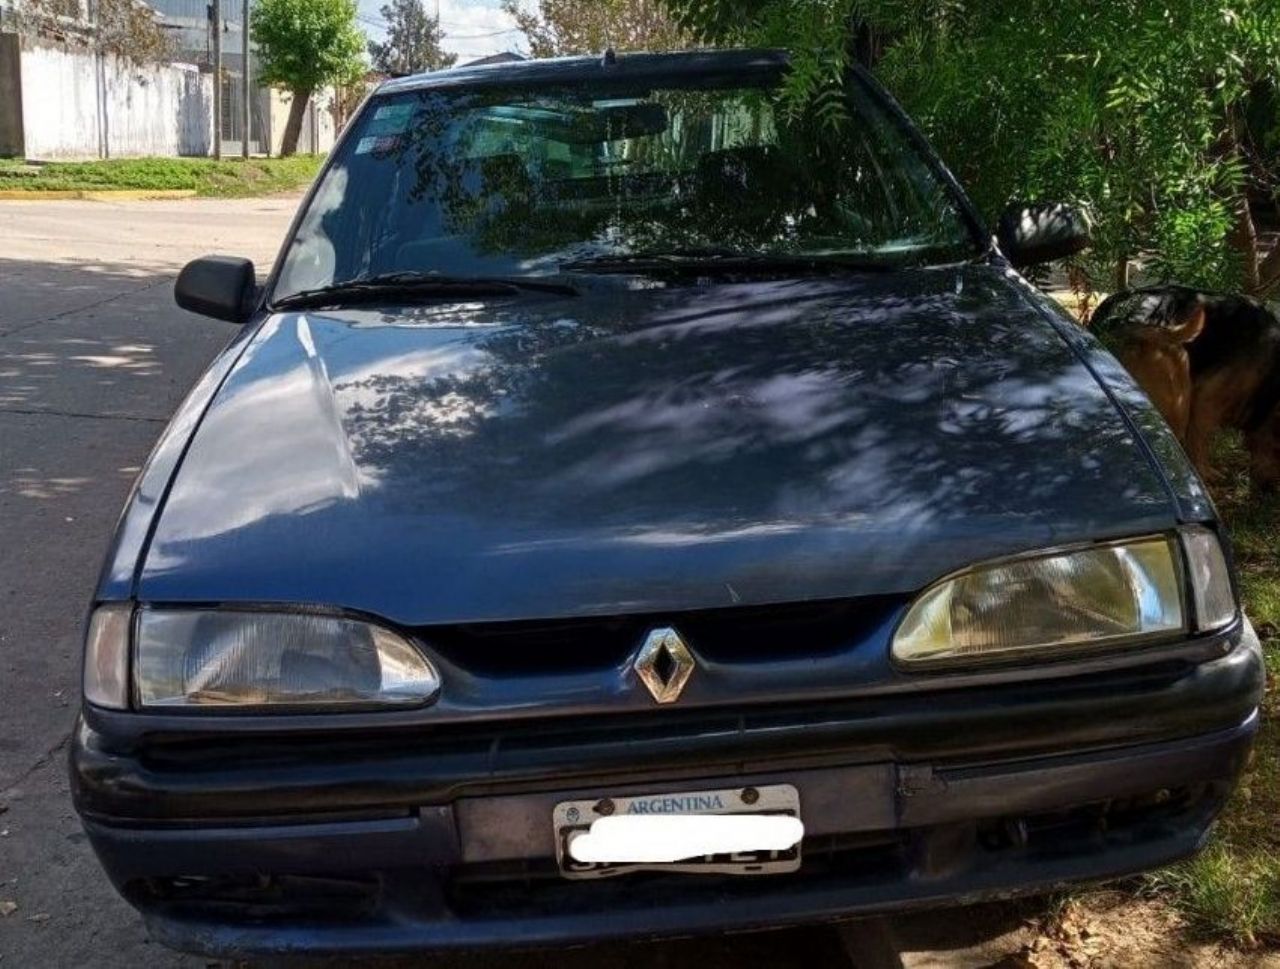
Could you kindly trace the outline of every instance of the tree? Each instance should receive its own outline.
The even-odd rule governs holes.
[[[659,0],[539,0],[537,12],[526,9],[518,0],[503,0],[502,8],[524,34],[533,57],[543,57],[600,52],[610,47],[616,50],[666,50],[686,46],[689,38]]]
[[[262,82],[286,88],[292,93],[292,103],[282,142],[281,155],[295,154],[307,103],[319,87],[349,83],[363,74],[365,67],[362,57],[364,38],[355,25],[356,5],[354,0],[258,0],[251,17],[252,36],[259,49]]]
[[[370,41],[368,48],[374,70],[391,75],[405,75],[440,69],[454,64],[457,58],[456,54],[446,53],[440,48],[443,37],[438,20],[428,15],[421,0],[392,0],[391,4],[381,7],[381,15],[387,26],[386,41],[381,43]]]
[[[1131,261],[1140,257],[1153,275],[1202,285],[1243,286],[1259,293],[1280,284],[1280,255],[1261,260],[1248,199],[1276,194],[1275,160],[1264,148],[1277,129],[1276,82],[1280,75],[1280,5],[1273,0],[1233,0],[1232,4],[1185,0],[805,0],[666,0],[680,23],[702,38],[793,47],[798,52],[789,92],[797,100],[817,97],[839,85],[844,65],[855,55],[871,65],[925,128],[989,217],[1011,200],[1040,197],[1072,201],[1091,211],[1096,230],[1094,247],[1081,265],[1104,286],[1124,283]]]

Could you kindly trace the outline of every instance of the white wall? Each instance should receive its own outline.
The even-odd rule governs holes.
[[[313,95],[315,126],[315,152],[326,153],[331,150],[338,135],[334,104],[337,95],[333,88],[324,88]],[[311,150],[310,143],[307,150]]]
[[[213,136],[212,77],[188,65],[164,65],[132,66],[111,56],[100,59],[90,52],[24,43],[21,58],[21,80],[26,157],[33,158],[100,158],[104,145],[108,157],[202,155],[211,153]]]
[[[99,58],[91,52],[23,39],[21,43],[20,65],[22,113],[26,157],[36,159],[88,159],[106,157],[171,156],[208,156],[213,152],[213,75],[184,64],[135,66],[111,56]],[[332,88],[316,92],[299,140],[298,152],[329,152],[337,134],[330,105],[335,96]],[[273,155],[278,153],[288,113],[289,95],[273,91],[269,121]]]
[[[304,119],[297,145],[297,153],[328,153],[332,148],[338,134],[332,107],[336,94],[333,88],[324,88],[316,91]],[[292,102],[292,95],[284,91],[272,89],[270,101],[270,113],[271,155],[279,155]]]
[[[213,148],[213,92],[212,75],[203,75],[193,66],[167,65],[149,67],[145,73],[117,66],[108,72],[107,130],[109,155],[114,158],[129,155],[207,155]]]

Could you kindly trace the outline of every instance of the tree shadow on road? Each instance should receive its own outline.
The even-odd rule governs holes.
[[[172,301],[172,275],[125,264],[43,262],[0,258],[0,411],[39,411],[99,417],[120,417],[164,421],[209,360],[234,332],[228,325],[198,318],[178,309]]]

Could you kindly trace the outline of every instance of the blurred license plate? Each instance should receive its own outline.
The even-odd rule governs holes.
[[[577,861],[569,852],[571,840],[587,832],[596,819],[606,816],[671,817],[674,821],[683,815],[783,815],[800,818],[799,793],[793,785],[770,785],[757,788],[742,788],[568,801],[557,804],[553,812],[553,824],[556,840],[557,860],[563,877],[574,879],[609,877],[636,871],[650,871],[752,875],[765,875],[797,871],[800,866],[800,843],[783,850],[747,850],[683,859],[677,862],[614,863]]]

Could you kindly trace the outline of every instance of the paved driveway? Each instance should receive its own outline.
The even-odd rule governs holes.
[[[0,610],[0,969],[205,966],[149,943],[140,919],[113,893],[90,853],[69,801],[64,752],[76,704],[81,621],[105,547],[131,481],[171,412],[234,328],[176,310],[171,299],[172,279],[184,261],[209,251],[249,255],[264,269],[273,258],[296,199],[237,201],[0,203]],[[813,929],[763,935],[448,962],[452,966],[582,969],[840,965],[842,949],[833,931]],[[1018,925],[1017,912],[991,908],[897,924],[917,966],[977,966],[1018,948],[1019,937],[999,935]]]

